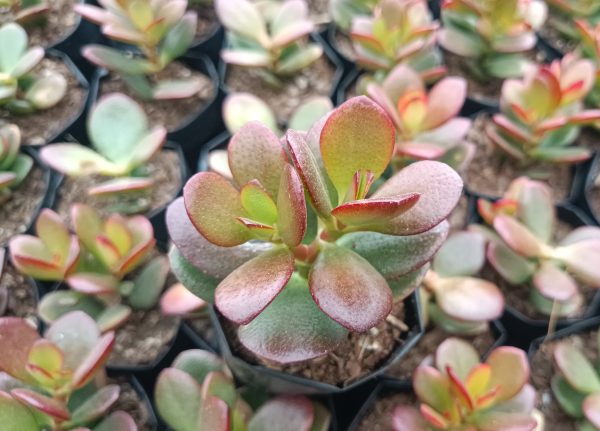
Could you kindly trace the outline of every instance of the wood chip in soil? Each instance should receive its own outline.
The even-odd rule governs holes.
[[[80,19],[73,9],[74,5],[81,2],[75,0],[48,0],[50,10],[46,16],[46,22],[42,25],[31,25],[26,28],[29,36],[29,42],[30,46],[36,46],[40,45],[44,47],[51,46],[59,42],[73,32]],[[14,15],[10,13],[8,8],[4,8],[0,7],[0,24],[14,21]]]
[[[531,380],[533,385],[537,391],[537,407],[541,412],[545,418],[545,431],[576,431],[578,428],[575,421],[564,413],[557,401],[555,399],[551,389],[551,380],[556,371],[554,366],[553,353],[555,347],[559,341],[554,341],[541,344],[539,349],[534,356],[531,362]],[[560,342],[566,342],[571,344],[582,350],[587,358],[594,364],[598,364],[597,337],[597,331],[591,331],[591,332],[569,336],[560,340]]]
[[[403,405],[417,406],[417,400],[412,392],[401,392],[395,393],[391,390],[387,390],[379,394],[378,398],[368,411],[365,414],[356,431],[392,431],[392,414],[396,407]]]
[[[118,384],[120,388],[120,396],[110,409],[109,413],[117,411],[123,411],[129,414],[133,419],[137,426],[137,431],[155,431],[151,422],[151,415],[148,406],[136,391],[134,387],[125,379],[120,378],[118,379],[111,379],[107,382],[110,384]]]
[[[233,353],[251,363],[260,364],[269,368],[313,380],[343,387],[378,369],[398,347],[402,345],[408,329],[403,323],[404,315],[404,303],[399,303],[394,305],[391,313],[391,317],[365,333],[349,333],[346,341],[324,357],[297,364],[286,365],[272,364],[262,360],[242,346],[237,336],[236,326],[225,319],[221,319],[223,327],[230,344]]]
[[[32,321],[37,321],[36,315],[37,301],[36,289],[33,284],[33,281],[19,273],[12,265],[9,259],[7,259],[2,273],[0,277],[0,297],[3,290],[7,293],[6,304],[6,308],[3,309],[3,299],[0,298],[0,316],[6,317],[9,316],[25,318]]]
[[[575,40],[571,40],[567,38],[561,33],[557,29],[553,23],[562,18],[554,16],[555,15],[549,12],[549,16],[545,23],[538,32],[539,35],[548,45],[562,54],[573,51],[577,48],[578,42]]]
[[[100,96],[112,93],[124,93],[141,105],[149,119],[149,123],[153,126],[162,125],[166,127],[169,132],[176,130],[198,115],[213,98],[215,94],[214,86],[209,77],[198,71],[190,69],[183,62],[172,62],[161,72],[151,77],[155,81],[170,79],[186,79],[193,78],[199,80],[202,84],[202,89],[195,95],[186,99],[172,100],[145,100],[141,98],[116,74],[110,74],[101,80],[100,91]]]
[[[37,211],[45,196],[48,185],[46,183],[44,176],[44,171],[38,166],[34,164],[33,168],[27,177],[16,190],[14,190],[8,200],[0,203],[0,245],[2,245],[15,235],[20,233],[24,233],[37,215]]]
[[[512,181],[521,176],[526,175],[539,180],[545,181],[553,191],[554,202],[564,201],[569,195],[573,179],[572,167],[561,164],[549,164],[537,163],[526,166],[521,165],[514,159],[504,153],[495,146],[487,136],[484,130],[487,122],[491,121],[488,114],[479,114],[475,118],[466,140],[476,144],[476,150],[473,159],[463,174],[467,188],[473,193],[501,197]]]
[[[219,25],[219,23],[214,6],[212,2],[207,4],[194,4],[190,3],[188,6],[188,11],[193,11],[197,13],[198,18],[196,32],[196,41],[202,41],[211,34],[212,34]]]
[[[275,114],[279,123],[284,124],[289,120],[294,110],[307,99],[314,96],[323,96],[330,97],[336,69],[329,62],[324,55],[311,65],[292,76],[282,78],[282,87],[277,87],[267,84],[260,75],[261,70],[231,65],[227,65],[226,85],[230,92],[247,92],[255,95],[267,103]]]
[[[181,169],[179,157],[175,151],[165,149],[152,158],[147,165],[148,175],[154,182],[154,186],[149,197],[142,197],[143,202],[149,202],[147,213],[162,208],[172,201],[181,188]],[[104,198],[89,196],[87,192],[89,188],[109,179],[105,177],[95,176],[86,176],[82,177],[65,177],[57,192],[55,209],[70,225],[70,206],[75,203],[84,203],[92,206],[104,216],[108,215],[111,211],[111,205],[122,201],[111,201]]]
[[[450,334],[436,327],[430,327],[416,345],[397,363],[390,368],[386,375],[394,378],[410,380],[415,369],[422,364],[433,365],[433,357],[438,346],[446,339],[450,337],[456,337],[465,339],[477,350],[481,357],[486,354],[496,341],[491,330],[475,336],[464,336],[460,337],[456,335]]]
[[[44,58],[32,71],[33,75],[42,76],[50,71],[56,71],[66,77],[68,85],[67,91],[63,99],[56,105],[48,109],[25,115],[14,115],[4,109],[0,109],[0,119],[18,125],[21,130],[23,145],[42,145],[47,143],[65,130],[81,113],[87,100],[87,89],[83,88],[68,67],[60,59],[50,58]]]

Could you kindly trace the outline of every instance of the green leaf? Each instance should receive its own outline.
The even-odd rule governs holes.
[[[205,378],[208,373],[215,371],[225,372],[228,369],[222,359],[214,354],[205,350],[195,349],[191,349],[180,353],[173,362],[172,367],[184,371],[194,378],[200,385],[203,383]]]
[[[201,404],[201,388],[193,377],[181,370],[173,368],[167,368],[161,372],[158,378],[155,389],[155,400],[158,413],[167,424],[178,431],[197,431],[197,420]]]
[[[10,74],[21,58],[27,49],[28,41],[27,34],[23,28],[14,23],[3,24],[0,28],[0,71]]]
[[[66,290],[58,290],[60,291],[50,292],[43,297],[38,307],[38,313],[44,322],[49,323],[53,322],[62,316],[72,311],[82,311],[94,318],[98,317],[104,308],[102,303],[97,299],[92,296],[82,294],[74,291]]]
[[[501,79],[520,76],[522,75],[529,61],[519,54],[498,54],[489,58],[483,63],[483,67],[493,76]]]
[[[551,383],[552,391],[557,401],[561,407],[568,415],[578,419],[583,418],[583,414],[582,405],[586,395],[576,390],[568,384],[568,382],[562,377],[558,375],[554,375]]]
[[[148,263],[135,278],[135,286],[128,299],[130,304],[134,309],[143,310],[147,310],[153,308],[158,302],[160,295],[164,288],[167,277],[170,269],[169,262],[166,256],[158,256]]]
[[[590,362],[579,349],[571,345],[567,342],[562,342],[555,347],[554,354],[554,358],[557,366],[568,383],[577,390],[583,393],[588,394],[600,392],[600,378],[596,370]]]
[[[196,32],[197,22],[197,18],[196,14],[190,13],[186,13],[179,22],[168,31],[163,40],[160,52],[160,62],[165,66],[172,61],[184,54],[191,45],[194,39]]]
[[[150,72],[152,68],[151,64],[146,60],[138,58],[132,58],[113,48],[106,47],[102,45],[91,44],[85,46],[82,50],[82,55],[91,62],[99,66],[107,69],[116,71],[123,74],[136,75],[142,75]]]
[[[29,409],[6,393],[1,391],[0,392],[0,421],[3,431],[34,431],[38,430],[38,424],[30,409]]]
[[[438,252],[433,261],[433,270],[442,277],[463,276],[476,275],[485,263],[485,239],[480,235],[473,232],[457,232],[450,236]]]
[[[171,266],[171,270],[180,282],[191,292],[202,299],[210,303],[214,303],[214,296],[216,288],[220,281],[205,274],[186,260],[175,246],[169,251],[169,258]]]

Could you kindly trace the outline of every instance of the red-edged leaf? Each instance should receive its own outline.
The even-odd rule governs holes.
[[[98,419],[105,415],[109,408],[118,400],[120,392],[120,387],[116,384],[112,384],[100,388],[84,401],[85,402],[76,408],[72,415],[71,423],[80,424],[89,423]]]
[[[312,401],[306,397],[301,395],[282,395],[268,401],[258,409],[248,425],[248,431],[263,431],[267,430],[290,431],[310,431],[313,423],[314,415],[314,409]]]
[[[537,257],[541,252],[541,244],[539,241],[525,226],[515,219],[511,217],[503,215],[497,215],[494,219],[493,225],[495,230],[512,249],[519,254],[526,257]]]
[[[464,384],[457,376],[453,370],[449,365],[446,369],[446,374],[448,375],[451,385],[452,390],[455,395],[457,399],[468,411],[472,411],[474,407],[474,401],[469,394],[468,390]]]
[[[26,389],[19,388],[11,390],[11,395],[21,402],[60,421],[65,421],[70,419],[70,414],[65,405],[54,399],[33,391]]]
[[[276,248],[260,255],[242,265],[234,271],[220,283],[215,292],[215,304],[225,317],[239,324],[246,324],[251,321],[267,307],[286,285],[291,276],[294,269],[294,256],[287,248]]]
[[[498,386],[500,389],[496,397],[499,402],[509,400],[518,394],[529,380],[530,373],[529,364],[525,352],[517,348],[508,346],[503,346],[494,349],[488,357],[485,363],[489,364],[492,370],[491,377],[489,384],[492,388]]]
[[[413,372],[413,386],[415,393],[421,402],[429,406],[439,412],[444,412],[452,407],[454,402],[450,394],[450,382],[447,376],[443,374],[438,370],[429,366],[420,366]]]
[[[117,178],[102,183],[88,189],[88,194],[91,196],[101,196],[125,193],[138,193],[145,190],[149,190],[154,184],[154,180],[147,178]]]
[[[8,431],[37,430],[39,429],[39,425],[32,410],[18,401],[9,394],[1,390],[0,391],[0,420],[4,429]]]
[[[345,203],[337,207],[332,211],[332,215],[346,225],[363,225],[386,221],[394,218],[406,212],[416,204],[420,196],[418,193],[409,193],[396,198],[366,199],[357,200]]]
[[[181,283],[177,283],[167,289],[167,290],[160,299],[160,308],[162,314],[167,315],[183,316],[197,311],[207,306],[207,303],[192,293]]]
[[[112,331],[105,334],[99,339],[83,361],[74,372],[72,381],[75,388],[82,387],[90,381],[106,362],[112,350],[115,340],[115,335]]]
[[[413,407],[407,406],[397,406],[392,413],[392,427],[393,431],[429,431],[428,425],[420,414],[418,410]]]
[[[97,295],[117,293],[119,282],[114,276],[106,274],[86,273],[77,273],[68,277],[66,281],[70,288],[76,291],[87,294]]]
[[[443,278],[439,280],[439,289],[436,293],[436,302],[443,312],[456,319],[476,322],[485,321],[490,321],[500,317],[504,309],[504,298],[496,285],[485,280],[469,277],[452,277],[447,279]]]
[[[200,429],[204,429],[214,431],[230,431],[230,418],[229,409],[226,402],[214,396],[209,396],[204,398],[200,408],[198,420]]]
[[[31,379],[26,369],[30,349],[40,337],[35,328],[24,319],[13,317],[0,318],[0,343],[3,352],[0,356],[0,370],[19,380],[30,383]]]
[[[303,187],[300,178],[292,166],[286,163],[283,169],[277,200],[278,218],[277,224],[280,235],[284,243],[293,248],[301,243],[307,228],[307,211]]]
[[[364,332],[381,322],[391,312],[392,300],[391,291],[386,281],[380,273],[366,260],[357,254],[345,248],[327,245],[323,247],[312,267],[309,277],[310,291],[316,303],[323,312],[349,330],[356,332]]]
[[[444,429],[448,428],[448,421],[443,415],[439,413],[429,406],[425,404],[421,404],[420,409],[421,414],[424,419],[431,425],[437,428]]]

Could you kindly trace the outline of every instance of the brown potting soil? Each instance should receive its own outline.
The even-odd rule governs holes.
[[[150,420],[151,416],[146,403],[142,399],[131,384],[127,380],[121,379],[112,379],[107,383],[118,384],[120,388],[120,394],[118,399],[109,411],[111,413],[117,411],[123,411],[129,414],[133,419],[137,426],[138,431],[153,431]]]
[[[392,431],[392,414],[396,407],[402,405],[417,406],[417,400],[414,394],[402,392],[396,393],[390,391],[386,391],[380,394],[376,401],[365,414],[356,431]]]
[[[6,289],[7,296],[6,301],[6,307],[3,311],[0,304],[0,316],[9,316],[25,318],[33,321],[37,320],[36,314],[37,304],[36,292],[32,281],[18,272],[13,266],[8,258],[0,276],[0,289]],[[0,299],[1,304],[3,299]]]
[[[188,11],[192,11],[196,12],[198,18],[196,32],[196,39],[202,40],[215,30],[219,25],[219,23],[214,6],[211,2],[205,4],[203,3],[197,4],[189,2],[188,7]]]
[[[450,228],[451,232],[463,230],[467,226],[469,215],[469,201],[467,197],[463,194],[460,199],[457,205],[453,211],[448,218],[450,224]]]

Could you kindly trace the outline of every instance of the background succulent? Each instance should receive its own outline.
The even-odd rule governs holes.
[[[0,0],[0,8],[6,8],[13,16],[14,21],[24,25],[38,23],[44,19],[44,15],[49,11],[50,7],[46,0]]]
[[[369,16],[377,4],[379,0],[329,0],[329,12],[336,26],[346,32],[350,30],[353,19],[357,16]]]
[[[561,33],[565,37],[572,40],[579,40],[581,36],[573,26],[573,22],[577,20],[584,22],[590,26],[594,26],[600,23],[600,4],[593,0],[546,0],[552,11],[548,20],[550,25]]]
[[[33,159],[29,156],[20,152],[21,138],[21,134],[19,129],[16,125],[0,123],[0,203],[9,198],[13,190],[19,186],[27,176],[33,167]]]

